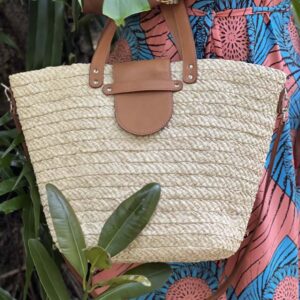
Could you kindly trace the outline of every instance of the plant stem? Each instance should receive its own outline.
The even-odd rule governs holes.
[[[88,277],[87,281],[85,282],[84,283],[84,289],[83,300],[87,300],[90,292],[93,289],[91,288],[92,282],[92,278],[94,270],[94,268],[92,265],[89,270]]]
[[[88,290],[85,290],[83,296],[83,300],[87,300],[88,298]]]

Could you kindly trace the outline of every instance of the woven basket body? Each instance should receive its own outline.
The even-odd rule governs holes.
[[[127,249],[115,257],[115,261],[128,262],[163,261],[200,261],[227,258],[237,251],[243,239],[258,188],[275,121],[277,103],[285,82],[285,76],[282,72],[267,68],[239,62],[216,60],[202,60],[198,62],[199,78],[197,84],[185,85],[182,91],[174,94],[174,114],[168,126],[158,133],[144,137],[136,137],[119,128],[115,120],[113,98],[103,95],[102,90],[90,88],[88,84],[89,65],[81,64],[57,67],[13,75],[10,79],[21,124],[36,176],[45,214],[52,236],[56,238],[49,212],[44,185],[51,183],[57,186],[71,203],[82,226],[88,246],[95,245],[104,222],[120,202],[149,182],[159,182],[162,187],[162,195],[157,209],[151,221],[136,240]],[[172,63],[173,78],[181,80],[182,75],[182,63]],[[112,83],[111,66],[105,66],[105,83]]]

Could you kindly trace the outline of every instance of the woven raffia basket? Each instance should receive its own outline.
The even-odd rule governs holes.
[[[113,97],[104,96],[101,89],[91,89],[88,84],[89,65],[83,64],[57,67],[17,74],[10,77],[11,84],[30,157],[33,165],[46,217],[52,236],[56,239],[48,207],[44,185],[51,183],[57,186],[69,200],[79,219],[88,245],[95,245],[104,222],[120,202],[149,182],[159,182],[162,187],[162,196],[154,216],[142,233],[128,248],[116,257],[114,261],[129,262],[160,261],[200,261],[226,258],[236,252],[242,242],[260,180],[274,125],[277,103],[285,82],[285,73],[268,68],[239,62],[219,60],[199,60],[198,65],[199,75],[197,84],[184,85],[183,90],[174,94],[174,114],[167,128],[151,136],[137,137],[119,128],[114,117]],[[173,79],[182,79],[182,62],[172,63]],[[111,66],[105,66],[105,83],[111,83]]]

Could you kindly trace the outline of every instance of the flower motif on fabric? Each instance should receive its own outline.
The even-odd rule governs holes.
[[[298,296],[297,292],[298,288],[298,279],[294,277],[287,277],[281,281],[277,287],[274,294],[273,299],[274,300],[281,300],[285,299],[292,300],[298,300]]]
[[[249,51],[249,43],[247,29],[247,22],[245,17],[235,16],[231,17],[215,17],[215,27],[212,33],[213,34],[214,46],[216,53],[219,57],[226,59],[241,61],[245,61],[248,59]],[[219,40],[222,45],[217,45]]]
[[[166,300],[176,300],[180,299],[189,300],[202,300],[207,299],[210,295],[211,297],[212,292],[210,288],[206,282],[202,279],[198,278],[187,277],[176,282],[170,287],[166,296]],[[226,300],[226,296],[224,295],[218,300]]]
[[[202,262],[200,263],[174,263],[170,265],[173,272],[161,289],[155,291],[150,294],[140,297],[134,300],[180,300],[178,299],[187,300],[205,300],[210,295],[218,289],[220,280],[224,269],[224,264],[221,262],[217,263],[213,262]],[[225,300],[227,296],[223,295],[219,300]]]
[[[250,271],[245,274],[246,278],[252,279],[251,283],[245,287],[240,295],[238,295],[238,299],[245,300],[272,300],[294,300],[298,299],[298,249],[296,245],[289,237],[285,237],[278,246],[266,268],[254,280],[252,277],[253,275]],[[256,262],[259,266],[259,261]],[[266,257],[261,259],[267,259]]]
[[[292,18],[289,23],[289,30],[290,36],[295,50],[299,55],[300,53],[300,37],[294,22]]]

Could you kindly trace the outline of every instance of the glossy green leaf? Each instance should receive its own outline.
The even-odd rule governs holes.
[[[14,40],[8,35],[2,32],[0,32],[0,44],[5,44],[15,49],[19,49],[18,48]]]
[[[124,284],[133,283],[139,283],[143,285],[144,286],[149,287],[151,286],[151,282],[145,276],[139,275],[123,275],[118,277],[107,280],[104,280],[99,282],[95,285],[92,288],[92,290],[103,287],[107,286],[114,287]]]
[[[40,280],[45,291],[49,299],[54,300],[67,300],[71,299],[60,272],[55,263],[50,256],[41,242],[35,239],[31,239],[29,242],[29,249],[36,269]]]
[[[78,220],[73,209],[69,203],[63,195],[55,186],[51,184],[47,184],[46,187],[50,212],[57,237],[58,242],[60,250],[65,257],[79,274],[80,274],[82,278],[85,278],[86,273],[87,269],[87,261],[83,252],[86,246],[82,230]]]
[[[112,264],[110,256],[102,247],[96,246],[97,247],[92,247],[84,249],[84,253],[87,260],[91,265],[92,266],[91,269],[94,270],[95,268],[102,269],[106,269],[110,268]]]
[[[21,209],[26,205],[27,201],[31,201],[30,200],[27,194],[23,194],[23,195],[18,196],[10,199],[1,203],[0,204],[0,212],[4,212],[2,213],[8,214]]]
[[[122,300],[126,299],[135,298],[151,292],[162,287],[165,283],[171,274],[171,268],[169,265],[161,263],[149,263],[137,267],[131,270],[123,275],[137,275],[144,276],[151,282],[151,286],[148,287],[136,282],[132,283],[123,284],[115,287],[112,287],[99,297],[96,299],[101,300]]]
[[[104,0],[103,7],[103,14],[109,17],[115,21],[117,25],[122,25],[124,24],[124,20],[125,18],[134,14],[150,10],[151,9],[148,0],[113,0],[115,1],[109,0]]]
[[[0,299],[3,300],[15,300],[15,298],[14,298],[9,294],[10,293],[0,287]]]
[[[161,188],[159,184],[155,183],[152,183],[147,185],[119,205],[119,206],[108,219],[103,228],[99,238],[98,245],[102,247],[113,257],[124,249],[135,239],[148,223],[156,208],[160,197]]]

